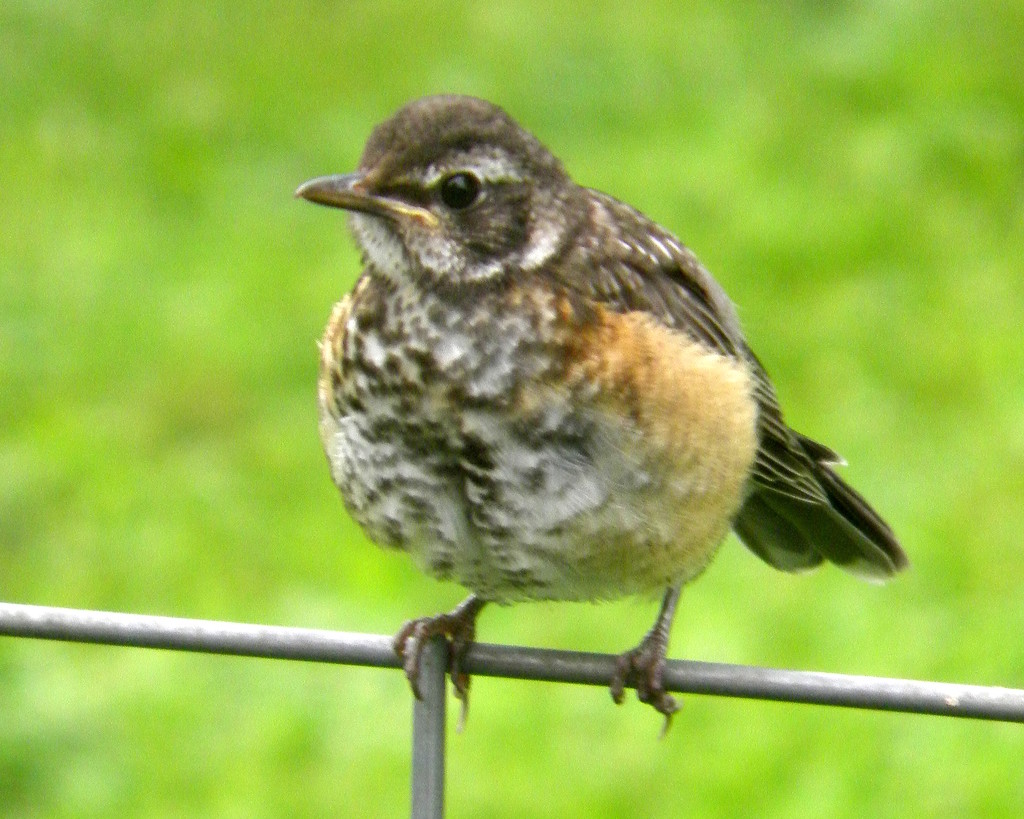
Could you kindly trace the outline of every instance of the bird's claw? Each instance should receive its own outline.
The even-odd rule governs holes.
[[[617,660],[610,687],[612,698],[618,704],[623,703],[626,686],[635,688],[639,701],[650,705],[666,718],[660,735],[665,736],[670,727],[672,716],[680,707],[675,698],[665,690],[662,678],[665,665],[666,640],[659,634],[651,631],[637,647],[620,655]]]
[[[475,621],[483,602],[472,596],[450,612],[428,617],[417,618],[406,622],[398,632],[393,640],[394,651],[402,661],[404,671],[415,698],[421,699],[419,684],[423,650],[430,639],[440,635],[449,641],[449,672],[456,698],[461,702],[458,730],[463,729],[468,713],[468,701],[471,678],[463,669],[462,665],[466,654],[475,639]]]

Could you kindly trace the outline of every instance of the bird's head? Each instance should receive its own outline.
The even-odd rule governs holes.
[[[349,210],[352,230],[368,264],[378,273],[400,281],[428,280],[453,286],[497,280],[513,271],[537,269],[560,251],[573,235],[583,211],[574,200],[583,192],[571,182],[557,158],[501,109],[480,99],[458,96],[434,96],[415,100],[373,130],[357,170],[349,174],[316,178],[299,187],[295,196],[320,204]]]

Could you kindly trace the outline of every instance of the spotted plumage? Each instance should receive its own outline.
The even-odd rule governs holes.
[[[356,174],[312,180],[297,191],[304,199],[347,209],[367,267],[353,291],[336,306],[321,342],[320,431],[334,479],[350,512],[376,543],[407,552],[430,574],[466,585],[474,595],[454,613],[408,623],[396,643],[415,687],[421,641],[435,632],[448,633],[456,642],[454,677],[463,696],[469,680],[457,669],[484,601],[593,600],[668,589],[657,623],[638,648],[624,655],[612,690],[618,700],[627,682],[667,717],[676,704],[661,688],[660,671],[678,589],[706,567],[730,528],[765,561],[783,570],[806,569],[827,559],[870,577],[885,578],[907,562],[888,525],[833,471],[839,456],[787,427],[767,375],[743,337],[734,308],[720,287],[679,239],[632,208],[604,194],[574,184],[555,157],[497,107],[469,97],[431,97],[411,103],[373,131]]]

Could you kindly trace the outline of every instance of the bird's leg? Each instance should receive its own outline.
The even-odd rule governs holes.
[[[433,637],[440,635],[450,640],[449,669],[456,697],[462,701],[462,709],[459,722],[460,728],[464,723],[468,706],[470,678],[462,669],[462,662],[475,637],[475,619],[487,601],[471,594],[450,612],[411,620],[404,624],[393,640],[393,646],[396,653],[402,660],[405,673],[416,698],[420,698],[419,679],[422,651],[426,642]]]
[[[656,621],[639,645],[619,656],[610,688],[613,699],[618,705],[622,703],[626,686],[635,687],[639,701],[649,704],[666,717],[662,735],[668,731],[672,715],[679,707],[676,701],[663,687],[662,678],[670,631],[681,587],[677,585],[669,588],[666,592]]]

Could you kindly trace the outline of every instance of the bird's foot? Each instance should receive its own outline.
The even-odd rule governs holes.
[[[680,707],[674,697],[664,689],[662,678],[666,660],[667,640],[660,634],[653,631],[648,633],[637,647],[620,655],[617,659],[615,672],[610,687],[612,698],[618,704],[623,703],[626,686],[635,688],[639,701],[650,705],[666,718],[660,735],[665,736],[670,726],[672,716]]]
[[[419,680],[423,650],[427,642],[435,636],[442,636],[449,640],[449,671],[455,695],[461,702],[461,707],[458,730],[464,726],[467,714],[470,677],[462,668],[463,660],[475,637],[475,620],[486,602],[472,595],[450,612],[428,617],[417,618],[406,622],[395,636],[392,646],[403,663],[403,668],[415,697],[420,700]]]
[[[665,717],[661,733],[662,738],[670,728],[672,716],[680,707],[675,698],[664,689],[663,678],[670,629],[679,595],[679,586],[668,588],[656,621],[638,646],[618,656],[610,687],[613,700],[618,704],[623,703],[625,687],[635,687],[639,701],[650,705]]]

